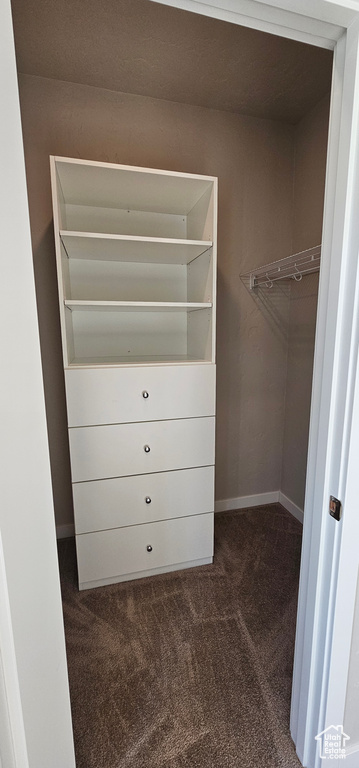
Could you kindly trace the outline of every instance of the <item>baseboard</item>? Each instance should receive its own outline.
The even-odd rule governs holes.
[[[279,491],[271,491],[273,492],[262,493],[239,497],[220,500],[215,502],[215,513],[220,512],[253,507],[274,503],[278,503],[279,499]]]
[[[303,510],[298,506],[284,494],[280,490],[279,495],[279,503],[289,512],[301,523],[303,524],[304,514]]]
[[[64,525],[57,525],[56,528],[56,535],[57,539],[60,539],[74,537],[75,533],[75,531],[74,524],[68,524]]]
[[[215,502],[215,513],[254,507],[278,502],[291,514],[300,522],[303,523],[304,511],[284,494],[280,491],[273,491],[271,492],[263,493],[233,498],[219,500]]]

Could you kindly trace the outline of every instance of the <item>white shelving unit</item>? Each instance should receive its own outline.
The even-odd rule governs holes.
[[[214,234],[216,226],[216,182],[213,178],[57,158],[53,162],[54,215],[57,253],[61,318],[65,367],[86,364],[123,364],[132,360],[214,362],[215,346],[214,324],[216,287]]]
[[[68,416],[80,588],[90,587],[213,561],[215,363],[217,179],[210,177],[64,158],[51,157],[51,170],[59,297]]]

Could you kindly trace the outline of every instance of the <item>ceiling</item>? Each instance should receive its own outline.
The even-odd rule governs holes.
[[[330,90],[332,52],[214,19],[142,0],[26,0],[12,0],[15,39],[19,72],[168,100],[296,123]]]

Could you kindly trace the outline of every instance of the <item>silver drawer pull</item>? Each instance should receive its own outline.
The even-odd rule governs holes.
[[[147,545],[147,549],[146,547],[148,553],[152,552],[152,547],[151,545]]]
[[[147,453],[151,452],[150,451],[150,447],[149,445],[145,445],[144,447],[144,451]]]
[[[145,503],[148,504],[152,503],[151,502],[151,497],[147,496],[145,499]]]
[[[146,390],[142,392],[142,396],[144,399],[148,399],[149,397],[149,395],[148,390],[147,392]]]

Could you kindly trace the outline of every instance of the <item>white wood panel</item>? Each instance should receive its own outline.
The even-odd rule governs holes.
[[[206,416],[213,416],[215,412],[215,366],[211,365],[144,366],[140,367],[71,369],[65,371],[67,401],[68,423],[70,427],[130,422],[162,420]],[[149,398],[143,398],[143,392],[148,392]]]
[[[77,534],[151,522],[168,519],[206,513],[214,511],[214,467],[202,467],[192,469],[94,481],[73,484],[73,491],[75,514],[75,526]]]
[[[70,313],[66,310],[63,300],[65,293],[68,288],[67,275],[67,267],[64,263],[66,256],[59,237],[59,228],[63,225],[64,213],[64,205],[62,191],[58,182],[57,172],[54,158],[50,156],[50,167],[52,198],[53,219],[55,242],[56,265],[58,289],[59,309],[61,329],[63,360],[65,367],[73,356],[73,340],[71,318],[67,317]],[[65,267],[64,275],[62,270],[64,265]]]
[[[199,301],[206,302],[212,302],[214,294],[214,280],[213,249],[209,249],[195,259],[188,265],[187,272],[187,299],[191,302]]]
[[[109,578],[125,574],[130,578],[132,574],[154,568],[163,567],[213,556],[213,514],[205,514],[182,519],[176,519],[119,529],[85,534],[76,537],[76,542],[80,583]],[[150,544],[152,552],[146,551]]]
[[[187,317],[188,351],[188,355],[196,359],[203,359],[215,362],[215,331],[213,319],[213,313],[211,309],[190,312]]]
[[[215,421],[214,417],[127,424],[72,428],[69,432],[72,478],[74,482],[188,468],[214,464],[214,453]],[[149,446],[150,452],[145,452],[145,446]]]
[[[178,264],[186,264],[212,246],[212,240],[176,240],[168,238],[157,238],[98,233],[90,232],[73,232],[62,230],[60,233],[61,239],[66,249],[67,254],[70,259],[92,259],[104,261],[135,261],[141,263]]]
[[[217,194],[217,178],[189,212],[187,218],[187,237],[192,238],[214,241],[216,238],[216,212],[215,210]]]

